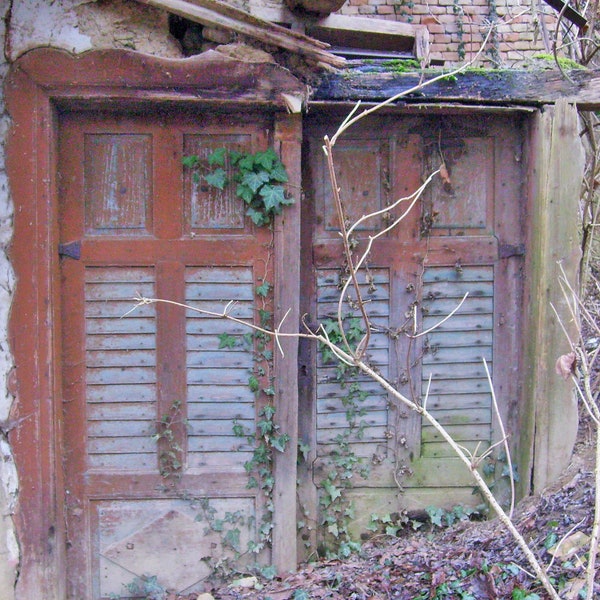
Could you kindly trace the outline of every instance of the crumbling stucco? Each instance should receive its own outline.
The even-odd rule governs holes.
[[[5,145],[9,124],[2,93],[0,86],[0,423],[7,423],[13,398],[8,390],[7,379],[12,367],[7,338],[7,325],[13,285],[13,273],[7,258],[6,250],[12,235],[12,208],[5,166]],[[19,552],[12,516],[17,498],[18,484],[16,469],[4,431],[0,431],[0,597],[6,600],[15,600],[15,584],[18,572]],[[4,48],[6,19],[9,7],[0,8],[0,42]],[[4,81],[8,68],[8,63],[3,52],[0,56],[0,82]]]
[[[51,45],[77,54],[93,48],[126,48],[144,53],[168,57],[182,57],[180,46],[168,33],[168,17],[166,12],[139,4],[133,0],[47,0],[13,0],[10,22],[7,34],[7,47],[8,57],[11,62],[32,48]]]

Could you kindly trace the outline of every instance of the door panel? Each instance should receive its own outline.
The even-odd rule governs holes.
[[[59,158],[61,243],[78,242],[81,246],[81,259],[61,259],[64,438],[69,599],[106,599],[112,594],[135,597],[125,587],[137,577],[156,574],[161,585],[178,592],[198,590],[210,570],[209,561],[232,556],[257,540],[257,522],[263,517],[263,501],[256,490],[248,489],[244,465],[254,450],[246,435],[252,436],[261,398],[250,390],[247,382],[254,367],[252,342],[223,348],[219,336],[246,334],[244,326],[163,303],[144,305],[131,312],[135,297],[163,298],[219,313],[231,299],[237,303],[230,314],[252,323],[257,317],[254,289],[268,275],[270,232],[253,228],[230,188],[216,192],[183,169],[181,157],[193,152],[206,164],[208,153],[219,147],[251,151],[266,148],[268,123],[242,115],[212,120],[203,115],[137,116],[80,112],[61,116]],[[244,437],[234,434],[235,423],[244,428]],[[220,527],[229,520],[232,531]],[[258,560],[269,560],[265,550]]]
[[[524,241],[519,226],[521,173],[518,119],[392,116],[368,119],[343,135],[332,152],[340,191],[349,219],[380,210],[353,237],[358,257],[369,235],[386,227],[406,209],[408,199],[394,210],[384,211],[396,199],[409,196],[444,162],[444,177],[437,176],[400,225],[376,240],[359,278],[374,331],[367,356],[373,366],[407,396],[426,405],[464,447],[482,452],[498,439],[497,419],[492,413],[491,393],[482,359],[487,361],[491,374],[499,347],[519,363],[518,333],[507,348],[506,322],[512,333],[521,329],[521,255],[505,258],[498,250],[505,243],[517,248]],[[302,440],[310,446],[316,459],[305,475],[304,503],[317,515],[324,504],[322,482],[333,477],[340,442],[348,442],[348,452],[361,459],[370,474],[363,478],[355,466],[351,489],[345,492],[356,505],[356,530],[366,527],[364,515],[472,501],[469,474],[433,428],[387,396],[375,383],[347,372],[341,377],[333,362],[324,362],[321,351],[304,349],[307,376],[301,382],[304,410],[300,424]],[[304,264],[302,309],[311,324],[335,319],[342,282],[348,277],[335,218],[326,161],[321,149],[323,136],[334,131],[336,119],[322,115],[309,118],[307,129],[305,184],[308,199],[304,206],[302,245],[305,256],[312,258]],[[518,398],[518,382],[513,371],[493,373],[503,416],[508,420]],[[347,326],[361,322],[351,287],[348,300],[340,305]],[[444,320],[467,295],[454,317]],[[504,291],[508,290],[517,303],[507,302]],[[317,521],[326,522],[326,510]],[[352,392],[356,383],[363,393]],[[512,213],[511,225],[505,220]]]

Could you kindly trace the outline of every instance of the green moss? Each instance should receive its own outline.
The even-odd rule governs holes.
[[[416,70],[420,70],[421,66],[419,62],[415,60],[411,59],[393,59],[382,62],[382,66],[395,73],[400,73],[411,72]]]
[[[586,68],[575,61],[571,59],[563,57],[558,57],[555,61],[555,57],[551,54],[543,53],[539,53],[533,56],[534,59],[549,61],[553,63],[557,60],[560,67],[567,70],[574,69],[584,69]]]

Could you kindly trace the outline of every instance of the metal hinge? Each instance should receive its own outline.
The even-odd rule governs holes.
[[[71,258],[75,260],[80,260],[81,256],[81,242],[80,240],[58,245],[58,253],[60,257],[66,257]]]
[[[498,258],[503,259],[525,255],[525,245],[521,244],[513,245],[514,244],[501,243],[498,247]]]

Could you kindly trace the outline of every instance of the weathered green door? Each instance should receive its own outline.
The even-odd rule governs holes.
[[[359,278],[373,330],[368,356],[371,364],[404,394],[423,403],[427,397],[427,407],[463,447],[482,452],[500,437],[483,360],[487,361],[508,430],[515,430],[519,385],[523,246],[522,161],[519,117],[461,116],[441,115],[432,116],[389,116],[365,120],[340,137],[334,149],[334,160],[348,219],[376,211],[382,212],[362,225],[354,236],[357,257],[367,238],[386,227],[410,205],[408,200],[393,211],[382,210],[398,198],[410,196],[442,162],[447,171],[433,181],[399,226],[376,240]],[[310,454],[305,470],[303,508],[322,528],[323,536],[333,541],[347,523],[364,530],[372,514],[387,515],[406,509],[422,510],[429,505],[449,506],[474,502],[469,474],[432,427],[391,398],[374,382],[354,375],[307,344],[302,355],[300,436]],[[335,133],[337,116],[312,116],[307,128],[305,185],[307,192],[303,222],[303,255],[309,258],[303,272],[303,308],[312,323],[327,323],[335,333],[335,316],[341,284],[347,276],[324,154],[323,135]],[[363,330],[352,289],[342,308],[347,331]],[[452,318],[442,321],[466,296],[463,305]]]

